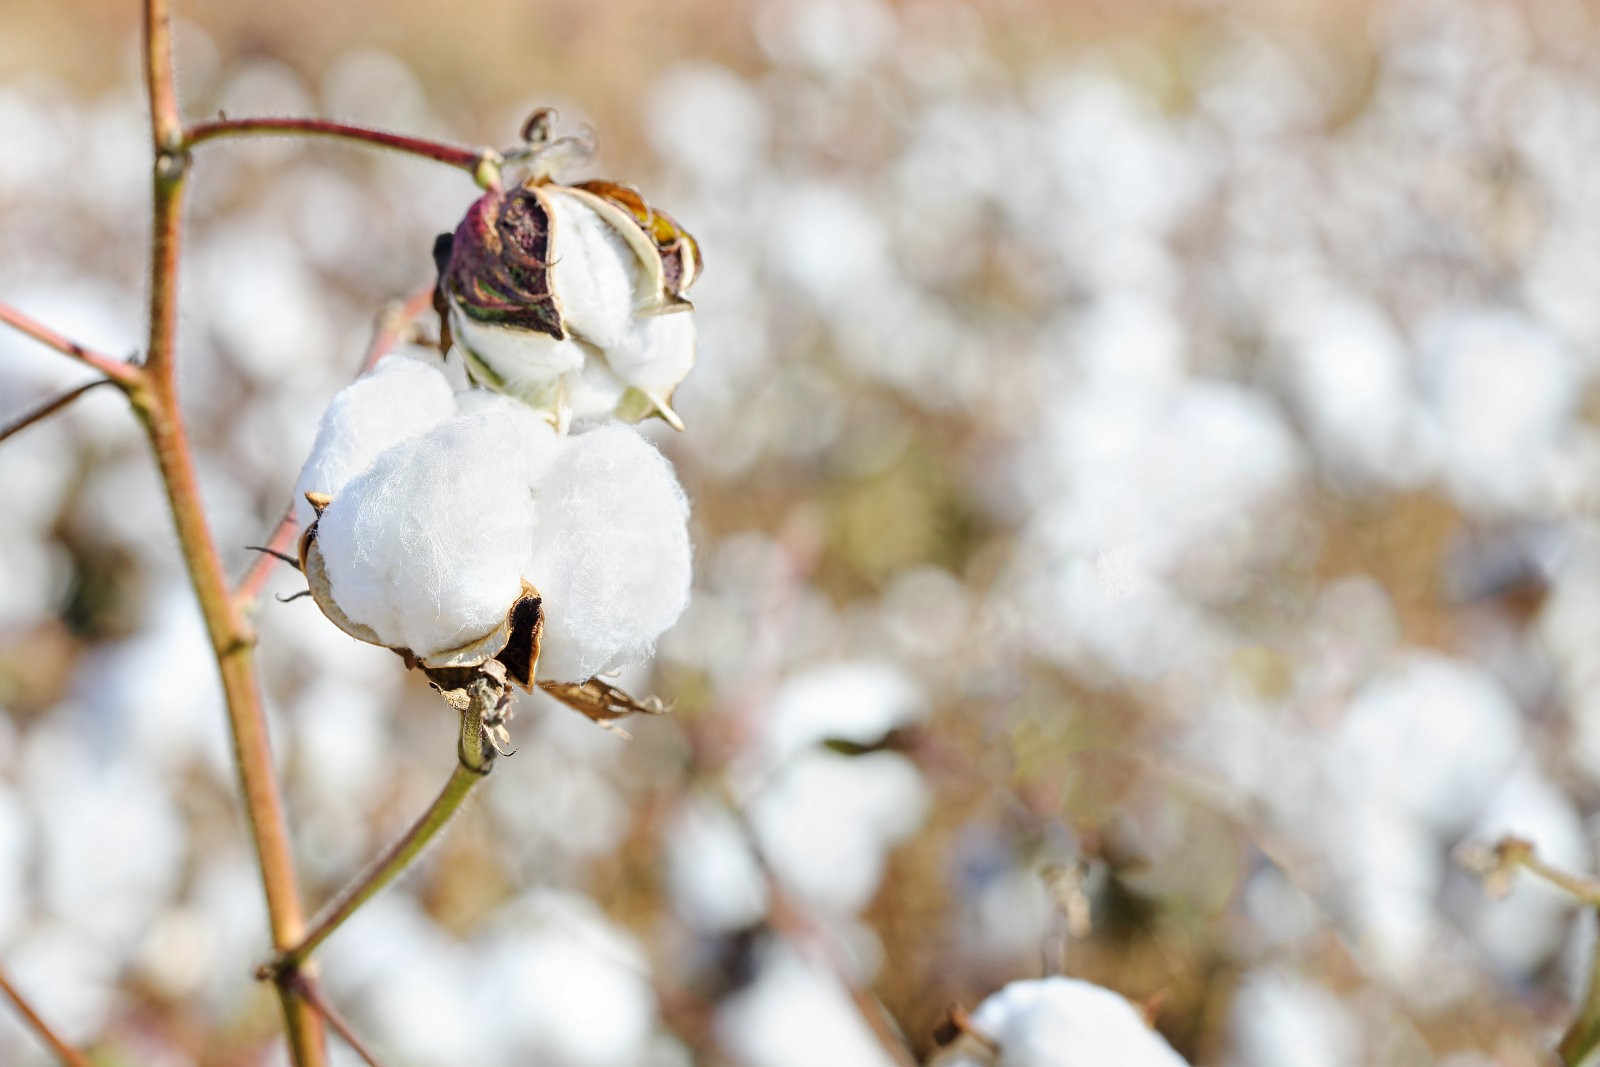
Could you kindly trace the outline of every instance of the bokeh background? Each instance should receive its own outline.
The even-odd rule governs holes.
[[[1126,993],[1194,1064],[1246,1067],[1543,1064],[1581,991],[1594,936],[1564,897],[1524,879],[1497,901],[1456,857],[1513,830],[1568,870],[1592,872],[1600,785],[1600,87],[1592,6],[1445,0],[1370,5],[789,0],[725,3],[205,3],[180,5],[180,90],[186,115],[316,114],[471,144],[505,144],[537,104],[596,131],[598,157],[571,173],[634,182],[701,239],[700,364],[677,396],[687,433],[655,432],[692,496],[697,575],[692,605],[630,687],[671,701],[671,717],[628,722],[629,741],[542,699],[524,698],[508,758],[421,866],[334,936],[322,957],[326,988],[387,1065],[884,1065],[868,1017],[932,1058],[941,1020],[1013,979],[1066,972]],[[235,792],[213,669],[143,440],[119,396],[97,393],[0,447],[0,963],[47,1017],[109,1064],[281,1064],[275,1003],[249,976],[266,947],[266,919]],[[205,146],[191,183],[181,345],[183,386],[216,533],[237,573],[281,512],[325,400],[356,370],[378,311],[429,281],[431,237],[452,227],[476,191],[458,172],[349,145],[274,140]],[[132,2],[10,0],[0,24],[0,299],[118,355],[140,345],[149,165]],[[256,613],[275,740],[307,898],[321,901],[425,806],[453,766],[454,726],[445,708],[390,655],[346,639],[309,604],[266,597]],[[0,419],[83,376],[68,360],[0,333]],[[0,1017],[0,1062],[47,1063],[30,1034]]]

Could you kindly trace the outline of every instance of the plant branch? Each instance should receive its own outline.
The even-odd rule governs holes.
[[[90,1067],[90,1062],[86,1056],[69,1045],[55,1033],[12,984],[4,973],[0,970],[0,991],[32,1030],[50,1049],[64,1067]]]
[[[291,981],[294,991],[315,1009],[348,1046],[370,1067],[381,1067],[375,1056],[363,1043],[340,1013],[323,997],[318,982],[303,973],[296,972]]]
[[[304,925],[283,806],[275,776],[253,655],[253,639],[230,594],[203,507],[192,455],[177,396],[176,354],[178,269],[181,244],[181,204],[188,164],[177,107],[172,68],[169,0],[144,0],[144,53],[155,157],[153,169],[153,212],[147,357],[142,377],[129,396],[147,431],[164,484],[186,566],[204,617],[224,689],[235,763],[262,878],[273,943],[278,949],[298,941]],[[287,987],[278,987],[292,1061],[298,1067],[321,1067],[325,1062],[321,1019]]]
[[[221,119],[191,125],[181,143],[185,149],[223,138],[258,135],[292,135],[326,137],[363,143],[437,161],[463,170],[484,186],[491,184],[490,177],[497,179],[501,158],[499,152],[489,148],[474,149],[316,118],[260,117],[240,119]]]
[[[123,388],[129,390],[141,382],[143,376],[139,366],[97,352],[64,336],[8,305],[0,304],[0,322],[59,352],[86,364]]]
[[[44,401],[5,424],[0,426],[0,443],[10,437],[62,409],[86,393],[100,386],[113,383],[110,378],[98,378],[84,383]]]
[[[481,677],[466,686],[467,701],[462,710],[458,761],[442,791],[410,828],[326,905],[313,920],[305,936],[256,970],[258,978],[286,982],[326,939],[370,899],[406,870],[418,857],[460,807],[472,788],[492,770],[495,752],[487,739],[485,721],[495,714],[505,694],[504,683]]]

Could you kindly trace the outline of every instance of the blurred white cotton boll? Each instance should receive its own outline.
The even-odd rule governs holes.
[[[539,676],[560,681],[579,681],[649,657],[660,634],[680,616],[689,594],[691,557],[687,526],[688,503],[668,461],[633,429],[612,424],[566,439],[557,462],[536,486],[537,514],[525,576],[541,591],[545,616]]]
[[[386,645],[406,648],[424,658],[483,638],[499,626],[521,591],[530,530],[534,529],[535,504],[525,472],[524,452],[530,441],[542,438],[551,451],[558,446],[552,429],[529,410],[520,420],[505,412],[458,416],[382,452],[371,466],[342,487],[318,521],[318,540],[332,598],[351,620],[369,628]]]
[[[970,1016],[972,1027],[999,1047],[995,1067],[1185,1067],[1187,1063],[1152,1029],[1126,999],[1113,991],[1085,981],[1059,976],[1013,982],[986,998]]]
[[[1431,321],[1423,331],[1421,371],[1425,398],[1439,429],[1445,478],[1456,500],[1469,509],[1494,511],[1560,505],[1561,466],[1572,461],[1569,440],[1583,382],[1573,355],[1535,323],[1515,313],[1490,309],[1472,309]]]
[[[74,1046],[87,1046],[107,1024],[120,995],[117,988],[118,958],[108,953],[104,944],[84,935],[67,922],[46,919],[33,925],[21,942],[7,947],[6,971],[34,1005],[48,1006],[50,1027],[63,1039]]]
[[[926,715],[926,699],[917,684],[903,670],[885,661],[859,660],[819,664],[787,680],[777,692],[765,717],[766,767],[775,767],[804,748],[821,741],[837,739],[868,746],[880,741],[892,730]]]
[[[1344,795],[1384,801],[1396,811],[1418,819],[1438,833],[1461,832],[1486,802],[1491,788],[1508,772],[1523,742],[1518,711],[1496,680],[1476,667],[1433,654],[1413,653],[1357,692],[1324,755],[1329,775]]]
[[[759,163],[769,135],[770,118],[761,99],[747,83],[727,69],[709,64],[685,64],[667,72],[647,95],[649,118],[647,132],[654,150],[668,163],[681,167],[706,184],[727,185],[746,177]]]
[[[1353,481],[1402,487],[1416,484],[1431,466],[1425,437],[1414,423],[1415,404],[1406,356],[1399,334],[1371,302],[1318,287],[1298,299],[1287,301],[1276,317],[1290,397],[1309,425],[1311,439],[1323,462],[1334,474]]]
[[[1357,1067],[1361,1062],[1361,1030],[1353,1012],[1331,992],[1291,972],[1275,969],[1251,973],[1235,994],[1230,1012],[1233,1052],[1228,1062],[1234,1067]]]
[[[929,791],[912,762],[895,752],[876,752],[850,757],[825,751],[803,755],[779,771],[747,805],[763,854],[779,878],[811,903],[839,915],[853,914],[868,905],[884,872],[888,851],[918,827],[930,803]]]
[[[604,916],[591,900],[578,894],[541,889],[522,896],[501,916],[489,941],[475,956],[476,983],[472,1001],[484,1009],[484,1019],[511,1031],[503,1035],[515,1052],[514,1061],[561,1067],[632,1067],[642,1060],[654,1030],[656,1007],[646,958],[638,943]]]
[[[42,858],[41,894],[50,909],[93,937],[110,956],[131,951],[137,938],[170,895],[179,875],[184,846],[182,826],[170,795],[147,766],[122,762],[99,762],[88,756],[61,716],[45,728],[33,731],[25,745],[22,777]]]
[[[673,900],[688,921],[703,930],[736,930],[752,924],[767,912],[767,893],[760,866],[737,820],[726,808],[706,797],[694,797],[682,804],[672,817],[667,834],[667,876]]]
[[[844,987],[832,973],[811,963],[789,946],[774,946],[764,954],[759,975],[752,984],[726,999],[716,1012],[716,1030],[720,1043],[747,1067],[879,1067],[891,1067],[892,1062],[862,1019]]]
[[[894,40],[897,30],[893,13],[878,0],[768,0],[757,13],[756,31],[759,42],[776,64],[805,66],[823,76],[842,79],[861,74]]]
[[[1470,935],[1502,973],[1526,977],[1567,941],[1577,902],[1568,894],[1533,876],[1517,876],[1505,898],[1489,899],[1476,895]],[[1579,815],[1571,801],[1532,766],[1524,765],[1494,794],[1488,810],[1469,838],[1489,845],[1508,834],[1532,842],[1541,860],[1563,870],[1583,872],[1593,869],[1593,853]]]

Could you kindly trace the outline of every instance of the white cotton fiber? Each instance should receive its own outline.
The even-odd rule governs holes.
[[[1000,1047],[999,1067],[1099,1067],[1103,1064],[1116,1064],[1120,1067],[1187,1067],[1187,1062],[1146,1023],[1126,1000],[1102,986],[1059,976],[1012,983],[988,998],[973,1014],[973,1026]]]
[[[548,194],[552,217],[554,267],[551,271],[551,286],[559,298],[565,325],[584,339],[606,350],[622,342],[633,320],[640,260],[621,234],[575,194],[552,188]]]
[[[579,681],[648,656],[661,632],[675,621],[687,602],[691,569],[686,500],[667,460],[631,428],[610,424],[566,439],[563,451],[544,478],[535,485],[537,516],[525,575],[543,594],[545,625],[538,675],[542,680]]]
[[[337,393],[322,416],[313,448],[301,472],[293,493],[297,517],[303,529],[312,519],[312,510],[303,497],[308,490],[336,496],[349,479],[369,466],[382,450],[431,428],[455,413],[455,403],[449,382],[439,367],[403,356],[390,356],[379,362],[373,370]]]
[[[1187,1063],[1139,1015],[1128,1001],[1111,990],[1080,980],[1058,977],[1013,982],[989,997],[970,1015],[973,1026],[999,1046],[998,1067],[1097,1067],[1114,1064],[1123,1067],[1187,1067]]]
[[[542,440],[551,453],[559,446],[551,427],[531,411],[513,406],[457,416],[381,453],[369,468],[349,481],[322,515],[318,538],[333,598],[349,618],[370,628],[387,644],[427,656],[468,644],[496,629],[519,594],[535,512],[526,471]]]

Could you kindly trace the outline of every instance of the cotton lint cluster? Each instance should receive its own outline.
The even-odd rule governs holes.
[[[341,391],[327,410],[296,490],[331,497],[317,522],[316,544],[329,598],[357,635],[430,661],[480,641],[499,629],[527,583],[541,595],[544,626],[539,678],[576,682],[643,659],[686,604],[690,579],[687,503],[668,462],[632,428],[617,423],[573,436],[559,436],[544,417],[520,401],[475,390],[452,395],[443,372],[419,361],[389,356],[369,375]]]

